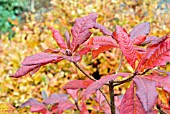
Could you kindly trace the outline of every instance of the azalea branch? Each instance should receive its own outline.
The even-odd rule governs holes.
[[[86,76],[90,79],[94,81],[95,81],[97,80],[93,78],[84,71],[76,62],[73,62],[76,67]]]

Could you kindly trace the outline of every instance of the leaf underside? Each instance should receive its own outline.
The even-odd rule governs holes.
[[[156,88],[156,83],[154,81],[146,79],[142,77],[137,76],[133,79],[137,87],[137,88],[136,92],[140,100],[141,101],[144,108],[147,113],[149,113],[152,109],[156,101],[157,97],[158,93],[157,95]]]
[[[132,83],[129,89],[128,88],[121,102],[120,109],[120,114],[146,114],[146,113],[137,95],[135,94],[134,89],[135,89],[134,87],[134,83]]]
[[[149,34],[150,30],[150,23],[149,22],[145,22],[143,23],[142,23],[133,28],[131,32],[129,33],[130,35],[130,39],[133,40],[139,36],[141,35],[145,35]]]

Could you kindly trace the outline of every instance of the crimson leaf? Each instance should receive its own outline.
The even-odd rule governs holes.
[[[149,34],[150,30],[150,23],[149,22],[145,22],[143,23],[142,23],[133,28],[131,32],[129,33],[130,35],[130,39],[133,40],[139,36],[140,35],[145,35]]]
[[[156,101],[157,97],[158,93],[157,95],[156,88],[156,83],[154,81],[146,79],[142,77],[137,76],[133,79],[136,84],[137,88],[137,90],[136,91],[139,98],[142,103],[143,106],[146,112],[149,113],[153,107]]]
[[[32,73],[35,73],[37,71],[34,70],[38,68],[38,70],[40,66],[38,65],[24,66],[24,65],[20,67],[14,75],[11,75],[11,77],[18,78],[25,75],[31,71],[35,71],[35,72]]]
[[[80,18],[76,19],[74,26],[72,27],[71,31],[73,38],[71,45],[73,46],[73,52],[76,51],[80,44],[81,44],[88,40],[92,33],[88,30],[92,28],[93,28],[96,22],[97,15],[96,13],[93,13],[89,14],[89,15],[82,18]]]
[[[96,36],[94,37],[89,40],[89,45],[99,46],[98,47],[97,49],[93,49],[92,54],[93,59],[99,55],[97,54],[101,54],[100,53],[110,49],[112,48],[116,48],[120,46],[115,42],[116,41],[112,38],[107,36]]]
[[[51,54],[43,52],[30,56],[26,57],[22,63],[22,65],[28,65],[26,66],[31,65],[37,65],[50,63],[57,60],[63,58],[59,55],[55,54]]]
[[[147,53],[146,54],[141,60],[139,63],[138,67],[139,71],[140,71],[144,69],[152,68],[158,66],[164,65],[167,63],[165,62],[170,62],[170,39],[169,39],[165,40],[165,41],[161,43],[156,45],[157,46],[153,45],[147,49]]]
[[[138,45],[139,45],[143,42],[145,41],[146,37],[146,35],[141,35],[139,36],[133,40],[133,44]]]
[[[60,34],[59,31],[58,31],[51,27],[48,27],[51,29],[53,36],[53,37],[57,43],[60,48],[66,49],[67,47],[66,42],[65,44],[64,40]]]
[[[122,52],[128,62],[132,67],[133,68],[135,68],[136,55],[136,51],[131,40],[130,40],[129,36],[126,31],[126,30],[119,26],[116,26],[116,30],[113,34],[113,36],[117,41]]]
[[[89,80],[74,80],[67,83],[63,88],[66,89],[78,89],[83,88],[83,89],[87,88],[90,84],[94,82],[94,81],[87,79]]]
[[[146,114],[146,113],[137,95],[135,94],[134,89],[134,83],[132,83],[129,89],[128,88],[121,102],[120,109],[120,114]]]
[[[105,84],[112,80],[116,79],[118,76],[122,76],[125,77],[129,75],[129,73],[119,73],[117,74],[105,76],[106,77],[102,78],[101,79],[94,82],[87,87],[84,94],[84,99],[86,99],[94,92],[99,89]]]

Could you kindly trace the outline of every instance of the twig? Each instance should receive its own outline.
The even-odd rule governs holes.
[[[97,80],[93,78],[84,71],[76,62],[73,62],[76,67],[86,76],[90,79],[94,81],[95,81]],[[110,104],[108,100],[103,92],[103,90],[102,92],[100,88],[99,90],[103,95],[109,106],[110,106]]]
[[[110,106],[110,104],[108,100],[105,95],[101,89],[98,90],[101,92],[105,99],[108,105]]]
[[[73,62],[76,67],[86,76],[90,79],[94,81],[95,81],[97,80],[93,78],[84,71],[76,62]]]
[[[80,111],[78,104],[78,101],[75,100],[75,104],[77,108],[78,111]]]
[[[136,75],[143,75],[149,71],[151,69],[146,69],[145,71],[141,73],[136,73],[138,72],[133,73],[133,75],[128,78],[121,81],[114,81],[112,82],[117,84],[113,84],[113,86],[117,86],[123,84],[123,83],[131,81]]]

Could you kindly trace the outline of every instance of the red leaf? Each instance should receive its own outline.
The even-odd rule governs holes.
[[[159,38],[155,36],[147,36],[145,40],[142,44],[143,45],[145,45],[151,43],[153,41],[157,40]]]
[[[52,94],[51,96],[43,101],[43,103],[48,104],[52,104],[59,103],[65,101],[69,100],[68,99],[68,95],[66,94]]]
[[[93,47],[94,49],[94,46],[90,46],[88,45],[86,46],[77,52],[75,53],[81,56],[85,55],[92,50]]]
[[[141,44],[148,44],[149,42],[150,46],[159,44],[159,43],[163,42],[170,37],[166,36],[164,36],[160,38],[153,36],[147,36],[146,40],[144,40],[146,41]]]
[[[133,40],[139,36],[141,35],[145,35],[149,34],[150,30],[150,23],[149,22],[145,22],[143,23],[142,23],[133,28],[131,32],[129,33],[130,35],[130,39]]]
[[[30,99],[21,105],[21,108],[28,106],[31,106],[31,109],[29,109],[33,112],[41,112],[43,114],[47,114],[48,110],[46,109],[45,105],[37,101],[36,99],[30,98]]]
[[[65,55],[61,56],[65,59],[66,59],[72,62],[77,62],[81,60],[81,57],[79,55],[75,56],[68,56]]]
[[[80,89],[66,89],[67,92],[77,103],[78,99],[78,90]]]
[[[102,93],[98,90],[96,93],[96,96],[95,101],[98,102],[101,106],[104,101],[105,103],[105,98]]]
[[[122,100],[120,107],[120,114],[146,114],[146,113],[137,95],[135,94],[134,89],[134,83],[132,83],[129,89],[128,88]]]
[[[133,40],[133,44],[138,45],[139,45],[143,42],[145,41],[146,37],[146,35],[141,35],[139,36]]]
[[[111,36],[112,34],[109,30],[102,25],[98,23],[95,23],[94,28],[99,29],[100,29],[101,32],[105,35]]]
[[[52,27],[48,27],[51,29],[53,36],[54,39],[57,43],[60,48],[62,48],[66,49],[67,47],[67,46],[59,32],[59,31],[56,30]]]
[[[97,36],[93,37],[93,38],[89,40],[89,45],[93,45],[96,46],[94,45],[98,46],[98,48],[93,50],[92,53],[92,55],[93,59],[97,57],[98,55],[99,54],[112,48],[116,48],[120,46],[115,42],[115,40],[113,38],[105,36]]]
[[[113,34],[119,45],[120,49],[121,49],[123,54],[128,62],[132,67],[133,68],[135,68],[136,55],[136,51],[131,40],[130,40],[129,36],[125,30],[126,29],[121,28],[123,27],[117,26],[116,25],[116,30]]]
[[[89,112],[88,112],[86,104],[84,103],[85,102],[81,103],[81,109],[80,114],[89,114]]]
[[[129,73],[119,73],[117,74],[106,76],[105,77],[100,79],[101,80],[98,80],[89,85],[85,91],[84,95],[84,99],[86,99],[93,93],[97,90],[99,89],[105,84],[110,81],[115,79],[119,76],[121,76],[125,77],[129,75]]]
[[[170,75],[166,76],[161,76],[157,74],[153,74],[153,75],[143,77],[149,80],[152,80],[156,82],[156,86],[164,89],[165,90],[170,93]]]
[[[86,80],[74,80],[67,83],[63,88],[66,89],[78,89],[83,88],[83,89],[87,88],[90,84],[94,82],[94,81],[88,79]]]
[[[68,32],[65,32],[65,34],[67,45],[68,49],[70,49],[70,36]]]
[[[24,66],[24,65],[20,67],[14,75],[11,75],[11,77],[18,78],[25,75],[31,71],[33,71],[34,74],[35,72],[35,68],[37,70],[38,67],[39,69],[39,65],[38,65]]]
[[[157,97],[158,93],[157,95],[156,88],[156,83],[153,81],[146,79],[142,77],[137,76],[133,79],[136,84],[137,88],[137,89],[136,91],[139,98],[142,103],[142,104],[144,108],[147,113],[150,112],[154,105],[156,101]]]
[[[58,114],[62,114],[62,112],[68,109],[73,108],[74,108],[74,104],[73,104],[70,102],[62,102],[58,104],[58,106],[57,110]]]
[[[82,18],[80,18],[76,19],[75,23],[72,29],[71,28],[72,37],[73,35],[73,40],[71,45],[73,46],[73,52],[76,51],[80,44],[81,44],[88,40],[92,33],[88,30],[92,28],[93,28],[96,22],[97,15],[96,13],[93,13],[89,14],[89,15]]]
[[[138,67],[139,71],[143,71],[141,70],[146,69],[152,68],[158,66],[164,65],[167,63],[165,62],[170,62],[170,39],[167,39],[167,40],[159,44],[155,45],[153,45],[147,49],[146,55],[143,57],[139,63]]]
[[[62,58],[62,56],[55,54],[51,54],[43,52],[30,56],[26,57],[22,63],[22,64],[27,66],[32,65],[41,65],[54,62],[55,61]]]

